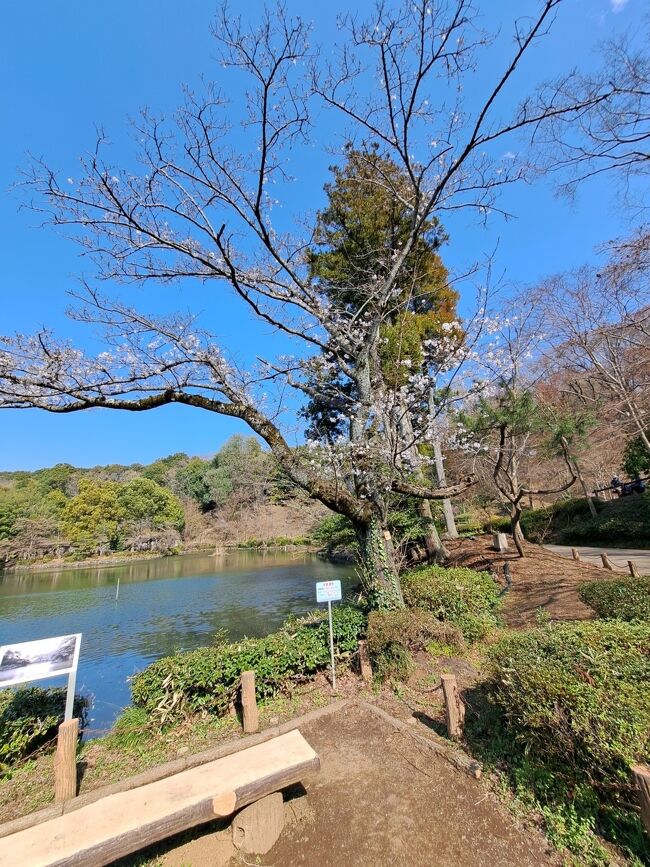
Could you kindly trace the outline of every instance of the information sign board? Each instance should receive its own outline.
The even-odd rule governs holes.
[[[330,580],[332,581],[318,582],[316,585],[317,602],[327,602],[340,601],[342,597],[341,582],[340,580]]]
[[[23,684],[27,682],[64,675],[68,675],[68,691],[65,718],[70,719],[72,715],[76,674],[80,651],[81,633],[70,635],[5,645],[0,647],[0,687],[5,687]]]

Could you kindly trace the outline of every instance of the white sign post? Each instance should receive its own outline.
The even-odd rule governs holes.
[[[329,633],[332,676],[332,690],[336,691],[336,684],[335,663],[333,633],[332,610],[332,601],[340,601],[342,597],[341,586],[340,580],[336,580],[316,583],[316,588],[317,602],[327,602],[328,606]]]
[[[70,635],[13,644],[0,647],[0,688],[18,685],[32,681],[64,675],[68,674],[68,681],[64,721],[72,720],[76,679],[82,634]]]

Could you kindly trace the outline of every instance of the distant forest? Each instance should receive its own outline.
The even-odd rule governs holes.
[[[58,558],[80,559],[120,552],[149,552],[172,553],[187,549],[234,544],[260,545],[309,543],[309,535],[326,510],[306,498],[279,469],[271,454],[263,449],[257,438],[234,435],[210,460],[178,453],[149,464],[113,465],[84,469],[62,464],[36,471],[0,472],[0,561],[7,563]]]

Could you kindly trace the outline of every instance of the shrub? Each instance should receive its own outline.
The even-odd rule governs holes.
[[[257,699],[263,699],[288,688],[291,683],[307,678],[328,665],[330,661],[327,615],[322,609],[302,618],[290,618],[279,631],[265,637],[228,643],[224,633],[219,633],[213,646],[161,658],[133,678],[132,695],[135,705],[144,709],[161,724],[197,711],[223,715],[235,697],[242,671],[255,669]],[[366,617],[358,607],[344,605],[333,608],[333,622],[335,649],[340,656],[356,650],[359,640],[366,632]]]
[[[446,568],[435,566],[426,566],[408,572],[402,578],[402,590],[407,606],[427,610],[439,620],[455,624],[461,631],[464,638],[471,642],[483,637],[499,623],[496,614],[500,599],[500,589],[490,574],[465,568]]]
[[[594,609],[601,618],[609,620],[616,619],[627,621],[650,621],[650,577],[644,578],[628,578],[590,581],[579,586],[579,594],[583,600]]]
[[[502,640],[489,651],[492,696],[503,715],[514,744],[537,766],[552,769],[555,778],[565,780],[569,791],[588,782],[603,800],[633,800],[629,768],[632,762],[647,758],[650,746],[650,627],[644,624],[629,624],[621,622],[558,624],[513,635]]]
[[[535,509],[524,510],[521,519],[521,527],[525,537],[529,542],[542,543],[568,530],[578,523],[587,522],[591,520],[588,504],[583,497],[559,500],[552,504]],[[502,517],[497,519],[492,519],[486,529],[497,531],[509,532],[511,526],[509,517]],[[593,500],[598,511],[604,509],[606,504],[598,500]]]
[[[52,688],[46,689],[32,687],[16,690],[4,690],[0,692],[0,774],[4,775],[10,773],[10,769],[55,737],[59,724],[63,721],[66,697],[66,690],[62,688]],[[88,704],[87,699],[75,696],[74,713],[79,717],[83,728]]]
[[[463,645],[462,635],[456,626],[439,621],[432,613],[418,609],[408,609],[393,611],[372,611],[368,619],[368,649],[371,656],[376,677],[380,681],[391,678],[402,680],[407,678],[412,668],[412,651],[425,649],[432,641],[458,649]]]
[[[635,547],[650,546],[650,490],[642,494],[637,494],[599,505],[599,513],[596,519],[586,518],[577,521],[564,529],[559,535],[559,541],[568,544],[598,544],[619,547],[631,546]]]

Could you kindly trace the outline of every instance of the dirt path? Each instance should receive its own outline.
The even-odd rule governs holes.
[[[591,619],[595,616],[593,610],[581,601],[577,592],[578,585],[586,581],[611,577],[611,573],[588,563],[579,563],[565,558],[541,546],[524,542],[525,558],[519,558],[515,550],[501,554],[492,550],[492,538],[487,535],[474,539],[464,539],[450,544],[451,565],[462,566],[494,572],[503,581],[505,563],[509,563],[513,586],[504,594],[503,616],[508,625],[515,627],[535,624],[538,610],[545,609],[553,620],[582,620]]]
[[[412,867],[498,867],[560,864],[558,857],[550,852],[547,841],[536,829],[522,829],[482,782],[477,782],[410,737],[359,706],[352,705],[305,725],[300,730],[321,757],[321,772],[304,781],[307,794],[299,820],[286,827],[273,849],[265,857],[246,856],[247,862],[259,865],[313,865],[319,867],[381,867],[385,865],[408,865]],[[223,833],[207,833],[163,857],[164,867],[199,867],[224,864],[218,857],[223,843]],[[244,863],[234,858],[228,864]]]

